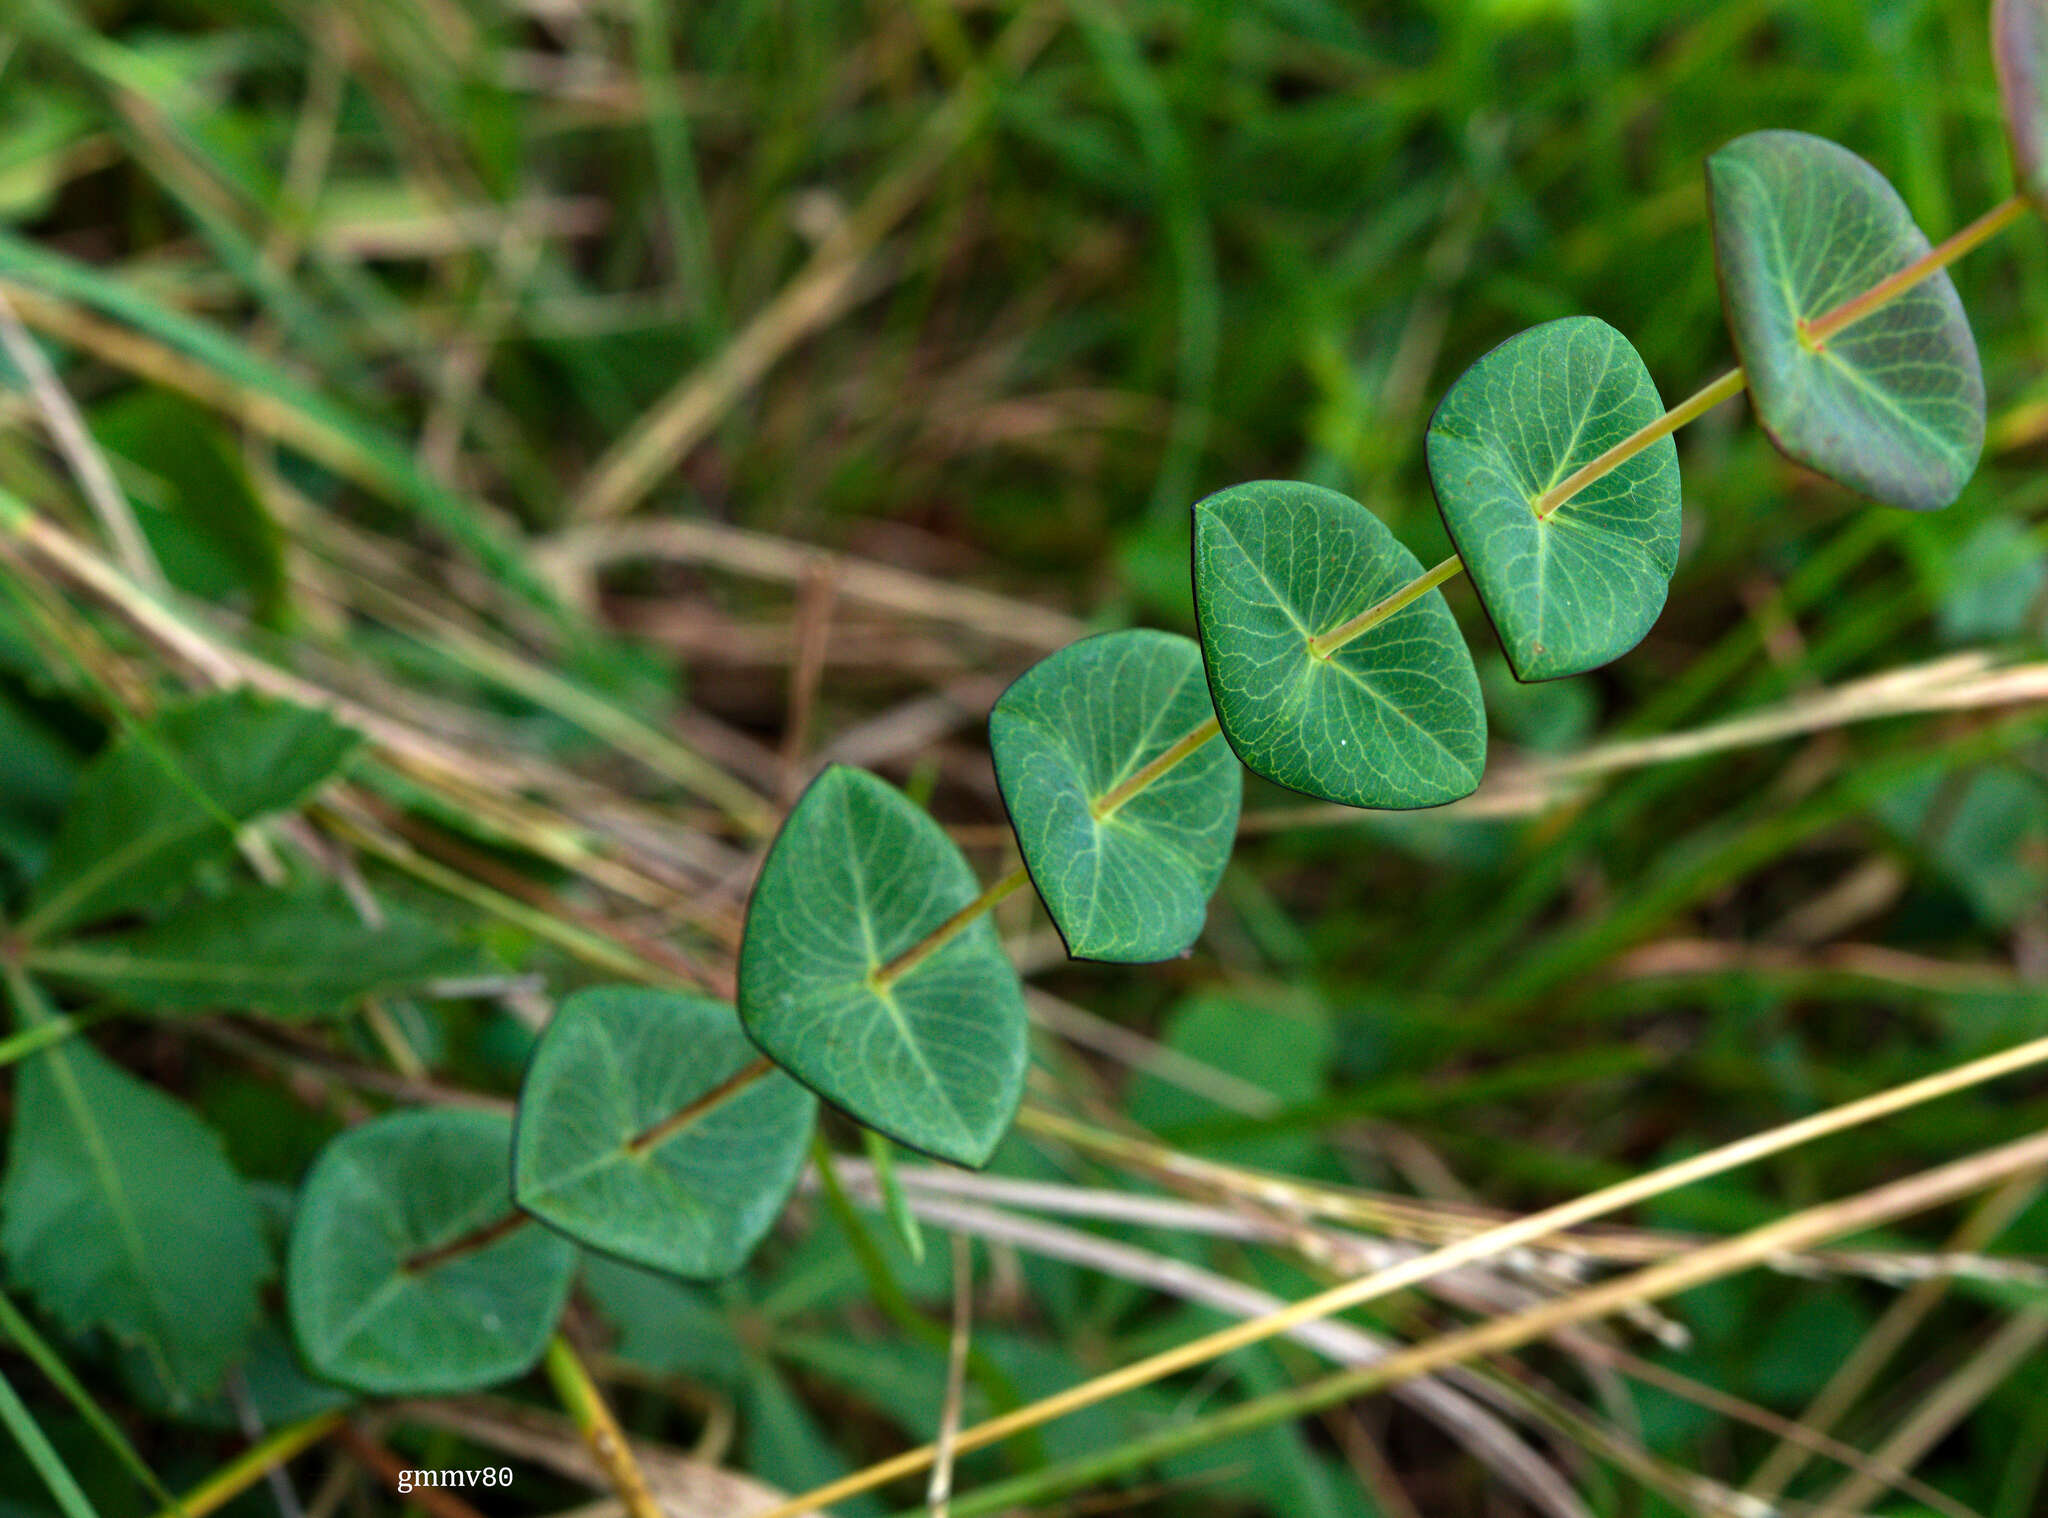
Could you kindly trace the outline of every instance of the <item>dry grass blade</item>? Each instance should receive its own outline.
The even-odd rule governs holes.
[[[104,531],[129,574],[144,586],[160,590],[166,585],[160,565],[102,451],[93,440],[79,412],[38,345],[22,325],[5,293],[0,291],[0,347],[25,378],[47,426]]]
[[[1944,1380],[1875,1452],[1875,1460],[1883,1466],[1903,1469],[1912,1467],[1963,1420],[1980,1401],[2000,1385],[2048,1342],[2048,1313],[2030,1312],[2013,1317],[1961,1366]],[[1884,1489],[1872,1472],[1857,1472],[1846,1478],[1822,1503],[1816,1518],[1843,1518]]]
[[[1824,1458],[1870,1477],[1880,1490],[1893,1489],[1951,1518],[1976,1518],[1974,1511],[1898,1468],[1792,1419],[1782,1417],[1622,1350],[1584,1331],[1572,1334],[1568,1344],[1576,1356],[1618,1369],[1632,1379],[1655,1386],[1707,1410],[1768,1432],[1809,1455]]]
[[[1600,744],[1562,758],[1503,766],[1470,797],[1442,808],[1442,815],[1475,819],[1531,815],[1570,800],[1589,779],[1645,767],[1679,762],[1897,716],[2039,704],[2048,700],[2048,664],[2032,663],[2001,667],[1990,651],[1974,650],[1895,669],[1834,688],[1797,696],[1775,706],[1680,733]],[[1248,812],[1240,827],[1247,832],[1358,821],[1362,814],[1352,807],[1319,805]]]
[[[1835,1428],[1882,1368],[1904,1345],[1948,1290],[1948,1280],[1936,1277],[1918,1282],[1892,1304],[1802,1414],[1800,1427],[1823,1434]],[[1957,1252],[1977,1250],[1989,1243],[2034,1202],[2048,1177],[2023,1174],[2006,1183],[1981,1203],[1949,1239],[1949,1250]],[[1745,1491],[1767,1502],[1783,1491],[1805,1462],[1804,1451],[1793,1443],[1782,1444],[1758,1469]]]
[[[980,1205],[913,1193],[906,1200],[921,1219],[957,1232],[1081,1266],[1240,1318],[1272,1313],[1280,1299],[1203,1268],[1124,1243]],[[1422,1378],[1403,1388],[1400,1394],[1542,1511],[1560,1518],[1589,1518],[1584,1503],[1560,1474],[1493,1414],[1475,1402],[1471,1389]],[[1339,1365],[1375,1365],[1394,1351],[1387,1341],[1348,1322],[1314,1321],[1290,1329],[1288,1337]],[[880,1210],[880,1198],[869,1183],[852,1192],[863,1205]],[[854,1173],[840,1167],[849,1182]]]
[[[1756,1266],[1779,1254],[1810,1249],[1831,1239],[1877,1227],[1952,1201],[2048,1162],[2048,1131],[1831,1203],[1810,1208],[1724,1241],[1565,1297],[1426,1340],[1363,1369],[1343,1372],[1301,1389],[1271,1394],[1194,1425],[1164,1433],[1145,1443],[1143,1455],[1163,1455],[1198,1437],[1206,1442],[1309,1413],[1489,1355],[1509,1353],[1562,1331],[1674,1295]],[[855,1482],[867,1484],[874,1470],[803,1498],[813,1504],[834,1498]],[[1735,1509],[1750,1513],[1754,1500],[1731,1494]],[[756,1518],[784,1518],[781,1509]],[[1884,1456],[1885,1464],[1902,1464],[1896,1457]]]
[[[756,578],[798,585],[814,573],[829,573],[837,594],[847,600],[905,616],[936,621],[968,629],[993,640],[1050,651],[1085,635],[1085,624],[1043,606],[961,586],[871,560],[839,554],[746,529],[700,520],[662,519],[577,528],[558,535],[540,550],[540,563],[567,595],[585,589],[589,575],[607,565],[641,559],[701,565]]]
[[[988,74],[971,76],[947,104],[932,114],[905,162],[887,175],[858,210],[827,236],[804,268],[707,367],[678,383],[594,468],[568,504],[570,521],[600,520],[628,513],[793,346],[843,312],[862,289],[873,252],[924,196],[939,172],[985,120],[993,97],[993,79],[1019,71],[1050,35],[1051,11],[1027,8],[994,43]]]
[[[952,1445],[961,1423],[973,1312],[973,1240],[962,1231],[952,1236],[952,1264],[954,1287],[954,1311],[948,1346],[945,1392],[936,1444],[938,1452],[927,1488],[927,1501],[933,1510],[934,1518],[948,1518],[954,1466]]]
[[[1481,1261],[1698,1181],[1929,1101],[2048,1061],[2048,1039],[2042,1039],[1744,1139],[1460,1241],[1360,1280],[1349,1282],[1275,1312],[1160,1353],[963,1432],[961,1448],[981,1447],[1309,1322],[1419,1284],[1458,1266]],[[926,1445],[804,1496],[804,1501],[819,1506],[927,1468],[934,1452]],[[795,1518],[792,1505],[761,1518]]]
[[[442,1430],[598,1489],[606,1484],[605,1474],[568,1418],[512,1403],[483,1398],[453,1398],[401,1404],[395,1411],[401,1420],[418,1426]],[[632,1441],[632,1452],[667,1518],[732,1518],[781,1499],[776,1489],[750,1477],[722,1469],[643,1440]],[[623,1514],[623,1505],[612,1501],[599,1510]],[[805,1510],[800,1518],[823,1518]]]

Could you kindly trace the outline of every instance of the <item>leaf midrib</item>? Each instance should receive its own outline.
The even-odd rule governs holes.
[[[151,1319],[154,1340],[144,1345],[167,1385],[183,1386],[183,1377],[172,1374],[165,1346],[169,1340],[170,1304],[156,1295],[154,1274],[148,1268],[148,1253],[118,1171],[71,1064],[68,1052],[60,1045],[45,1050],[39,1057],[48,1060],[66,1108],[77,1125],[93,1171],[107,1195],[107,1203],[116,1220],[116,1230],[132,1271],[141,1289],[139,1294]]]

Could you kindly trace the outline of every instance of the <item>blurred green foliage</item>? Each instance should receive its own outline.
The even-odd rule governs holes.
[[[56,333],[48,345],[175,586],[240,619],[249,646],[311,672],[364,668],[694,819],[694,794],[620,768],[575,709],[385,603],[332,590],[365,542],[542,659],[577,691],[654,728],[703,717],[773,758],[788,714],[787,658],[747,659],[793,619],[785,590],[715,570],[634,564],[603,575],[597,625],[566,635],[472,573],[544,587],[537,552],[606,451],[850,228],[865,251],[847,294],[655,480],[646,509],[816,542],[1069,611],[1095,625],[1188,628],[1188,505],[1243,478],[1300,477],[1361,499],[1426,563],[1447,551],[1421,465],[1429,409],[1471,360],[1530,323],[1588,312],[1626,333],[1669,399],[1727,366],[1699,165],[1734,134],[1779,125],[1832,136],[1878,165],[1937,238],[2011,188],[1979,0],[1333,0],[631,4],[19,0],[0,20],[0,278],[143,332],[276,405],[281,427],[187,396]],[[1536,816],[1265,824],[1236,854],[1197,957],[1152,971],[1056,964],[1034,984],[1263,1089],[1249,1115],[1041,1042],[1048,1070],[1194,1151],[1401,1191],[1464,1186],[1499,1207],[1546,1201],[2042,1031],[2045,713],[2034,707],[1878,722],[1617,775]],[[2042,654],[2048,251],[2030,223],[1954,271],[1982,351],[1993,416],[1984,467],[1952,509],[1929,517],[1879,511],[1788,465],[1730,407],[1684,434],[1685,530],[1669,609],[1621,663],[1559,687],[1514,687],[1466,586],[1449,593],[1486,676],[1494,761],[1687,728],[1951,651]],[[885,1226],[855,1250],[824,1211],[732,1286],[697,1292],[593,1260],[581,1293],[625,1359],[697,1390],[625,1399],[635,1425],[686,1444],[733,1412],[740,1464],[796,1488],[930,1434],[944,1364],[938,1329],[950,1293],[945,1249],[914,1265]],[[107,693],[53,654],[51,597],[11,556],[0,573],[0,883],[14,917],[88,760],[117,729]],[[1727,1392],[1793,1415],[1895,1295],[1887,1286],[1763,1273],[1676,1301],[1691,1347],[1646,1352]],[[2040,1083],[1955,1100],[1664,1200],[1646,1224],[1733,1230],[2048,1125]],[[970,1410],[1050,1392],[1217,1321],[1076,1265],[1022,1258],[1030,1311],[987,1331]],[[286,1182],[340,1115],[276,1062],[123,1020],[96,1046],[218,1127],[233,1165]],[[1371,1512],[1328,1431],[1311,1427],[1213,1450],[1129,1510],[1157,1514]],[[1988,1518],[2043,1510],[2039,1356],[1986,1396],[1919,1472]],[[1109,1444],[1196,1404],[1301,1378],[1308,1358],[1283,1345],[963,1464],[961,1484]],[[965,639],[920,663],[885,650],[829,663],[810,726],[814,746],[939,685],[1022,668],[1016,647]],[[436,1080],[504,1095],[515,1087],[529,1031],[499,1005],[456,996],[389,1007]],[[223,1464],[240,1441],[173,1421],[131,1363],[89,1332],[63,1350],[175,1490]],[[1955,1291],[1840,1435],[1869,1448],[2015,1304],[1984,1289]],[[1655,1455],[1739,1485],[1770,1439],[1646,1387],[1616,1413]],[[156,1507],[28,1360],[9,1351],[4,1372],[106,1518]],[[1485,1472],[1410,1412],[1374,1428],[1423,1512],[1488,1512]],[[883,768],[930,788],[944,822],[996,821],[976,711]],[[0,360],[0,485],[84,525],[11,363]],[[591,977],[558,934],[432,897],[452,929],[560,993]],[[1309,1274],[1236,1245],[1145,1231],[1144,1246],[1298,1295]],[[245,1382],[265,1418],[291,1420],[319,1399],[260,1339]],[[1601,1515],[1673,1511],[1626,1473],[1573,1456]],[[401,774],[365,773],[379,797],[453,833],[472,821]],[[13,1447],[0,1448],[0,1514],[46,1516],[41,1484]],[[390,1043],[358,1019],[324,1034],[323,1055],[374,1065]],[[420,1464],[482,1460],[448,1433],[393,1432]],[[1997,1239],[1999,1251],[2048,1252],[2048,1212],[2032,1206]],[[568,1506],[579,1490],[537,1475],[514,1490],[522,1512]],[[566,886],[557,869],[478,837],[486,862]],[[1013,1137],[997,1168],[1047,1178],[1047,1154]],[[709,610],[710,638],[662,620],[679,605]],[[1946,1219],[1878,1242],[1933,1248]],[[141,645],[115,632],[125,667],[155,674]],[[1254,783],[1248,816],[1296,804]]]

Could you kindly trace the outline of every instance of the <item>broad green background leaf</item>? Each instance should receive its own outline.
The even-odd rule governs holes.
[[[1537,518],[1533,504],[1544,492],[1663,414],[1664,407],[1648,369],[1623,335],[1596,317],[1566,317],[1511,337],[1468,369],[1441,401],[1426,435],[1428,465],[1442,515],[1518,679],[1541,680],[1577,674],[1610,662],[1638,644],[1661,612],[1678,554],[1681,504],[1676,445],[1667,436],[1583,490],[1545,517]]]
[[[1308,1103],[1326,1091],[1336,1040],[1328,1012],[1310,997],[1271,991],[1257,997],[1203,991],[1186,999],[1170,1011],[1158,1037],[1162,1046],[1245,1084],[1227,1105],[1218,1100],[1226,1091],[1197,1092],[1148,1072],[1137,1077],[1126,1092],[1125,1111],[1132,1121],[1177,1143],[1173,1130],[1231,1114],[1256,1115]],[[1238,1164],[1299,1176],[1312,1176],[1327,1170],[1326,1145],[1314,1134],[1284,1131],[1201,1145],[1201,1152]]]
[[[378,927],[364,925],[339,889],[318,886],[284,889],[244,885],[221,897],[197,901],[144,928],[58,943],[29,952],[29,966],[53,979],[83,985],[141,1009],[219,1008],[301,1016],[345,1013],[363,996],[400,991],[434,978],[476,973],[479,956],[453,942],[436,924],[393,908]]]
[[[387,1114],[341,1136],[327,1147],[307,1178],[290,1240],[287,1265],[288,1304],[297,1342],[311,1369],[326,1379],[372,1393],[429,1395],[474,1389],[521,1374],[537,1361],[564,1307],[576,1263],[575,1247],[559,1235],[531,1223],[424,1271],[406,1270],[407,1261],[477,1232],[508,1214],[511,1122],[497,1115],[459,1108]]]
[[[2048,4],[2042,0],[1995,0],[1992,21],[1993,58],[2000,90],[2002,110],[2013,155],[2019,188],[2038,209],[2048,213]]]
[[[2038,909],[2048,890],[2048,859],[2043,859],[2039,844],[2048,834],[2048,780],[2021,766],[1999,764],[1951,776],[1931,776],[1888,788],[1875,804],[1878,815],[1972,906],[1985,923],[2005,928]]]
[[[231,1382],[235,1395],[225,1390],[197,1404],[172,1404],[150,1370],[131,1356],[123,1359],[122,1369],[131,1390],[142,1405],[186,1424],[240,1436],[244,1426],[241,1408],[253,1409],[264,1428],[282,1427],[348,1405],[355,1399],[349,1391],[308,1375],[282,1322],[267,1313],[250,1338],[245,1355],[232,1369],[239,1382]]]
[[[217,1135],[185,1107],[106,1061],[81,1039],[72,1039],[22,1061],[17,1077],[8,1166],[0,1203],[0,1240],[12,1278],[73,1335],[99,1328],[147,1356],[153,1376],[169,1396],[193,1402],[212,1394],[225,1371],[241,1356],[258,1319],[258,1288],[272,1270],[255,1201],[227,1161]]]
[[[1234,842],[1242,791],[1242,772],[1225,744],[1213,739],[1103,819],[1092,815],[1091,806],[1213,715],[1198,646],[1186,637],[1141,629],[1084,638],[1035,665],[1008,688],[990,713],[989,732],[997,776],[1027,869],[1073,957],[1131,963],[1172,958],[1194,943]]]
[[[803,1166],[816,1115],[815,1098],[778,1069],[702,1111],[693,1122],[643,1154],[627,1147],[634,1138],[705,1097],[760,1058],[728,1005],[702,996],[615,986],[580,991],[562,1003],[539,1044],[522,1089],[514,1151],[514,1195],[521,1208],[586,1244],[644,1265],[690,1277],[721,1277],[739,1268],[780,1212]]]
[[[243,591],[259,617],[270,617],[282,606],[286,592],[286,574],[279,530],[258,496],[234,445],[214,415],[185,398],[158,389],[135,389],[97,407],[92,414],[92,433],[107,451],[130,467],[120,470],[123,485],[136,508],[136,516],[171,584],[192,595],[216,601]]]
[[[1211,694],[1229,743],[1248,768],[1287,787],[1346,805],[1398,809],[1440,805],[1475,790],[1485,763],[1485,719],[1474,664],[1442,595],[1432,591],[1325,660],[1310,653],[1309,642],[1421,576],[1422,567],[1369,510],[1332,490],[1295,482],[1253,482],[1211,495],[1194,508],[1195,602]]]
[[[1924,530],[1908,540],[1936,602],[1936,619],[1944,640],[1955,643],[2012,638],[2031,629],[2048,588],[2048,560],[2034,531],[2007,515],[1990,516],[1958,544],[1939,531],[1937,518],[1914,523]]]
[[[1517,679],[1503,657],[1494,655],[1480,659],[1478,666],[1490,727],[1519,746],[1541,752],[1554,753],[1568,751],[1584,742],[1596,724],[1601,700],[1587,682],[1550,682],[1527,684]]]
[[[1944,271],[1837,334],[1817,353],[1802,339],[1799,323],[1822,317],[1928,252],[1929,244],[1892,186],[1873,167],[1840,145],[1799,132],[1765,131],[1738,138],[1708,159],[1710,202],[1725,311],[1762,426],[1787,456],[1881,502],[1916,509],[1941,508],[1955,499],[1976,468],[1985,427],[1984,388],[1975,344],[1954,286]]]
[[[728,1308],[712,1291],[595,1253],[584,1262],[580,1291],[609,1323],[616,1336],[615,1352],[623,1359],[660,1376],[685,1376],[730,1389],[743,1379],[744,1340],[736,1330]]]
[[[964,1164],[984,1164],[1004,1134],[1020,1100],[1027,1056],[1027,1016],[1017,978],[985,915],[882,992],[870,986],[869,974],[893,961],[980,894],[973,871],[939,825],[882,779],[845,766],[831,766],[812,783],[786,821],[767,858],[750,904],[739,964],[739,1011],[750,1037],[771,1058],[860,1121],[914,1148]]]
[[[44,937],[62,926],[161,901],[164,895],[182,885],[197,866],[232,850],[235,826],[296,805],[332,776],[353,751],[359,738],[322,713],[240,691],[194,701],[164,711],[144,733],[122,736],[81,777],[22,926],[31,936]]]
[[[0,685],[0,753],[6,756],[6,783],[0,786],[0,891],[43,870],[57,826],[82,767],[77,755],[31,700],[9,688],[9,682]]]

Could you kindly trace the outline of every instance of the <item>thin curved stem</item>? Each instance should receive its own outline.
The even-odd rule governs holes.
[[[653,1124],[627,1142],[625,1151],[637,1156],[646,1154],[698,1120],[703,1114],[735,1096],[778,1068],[764,1055],[743,1067],[728,1078],[675,1112]]]
[[[629,1442],[598,1386],[564,1334],[558,1331],[551,1339],[544,1356],[545,1369],[563,1407],[577,1427],[630,1518],[662,1518],[662,1512],[633,1453]]]

